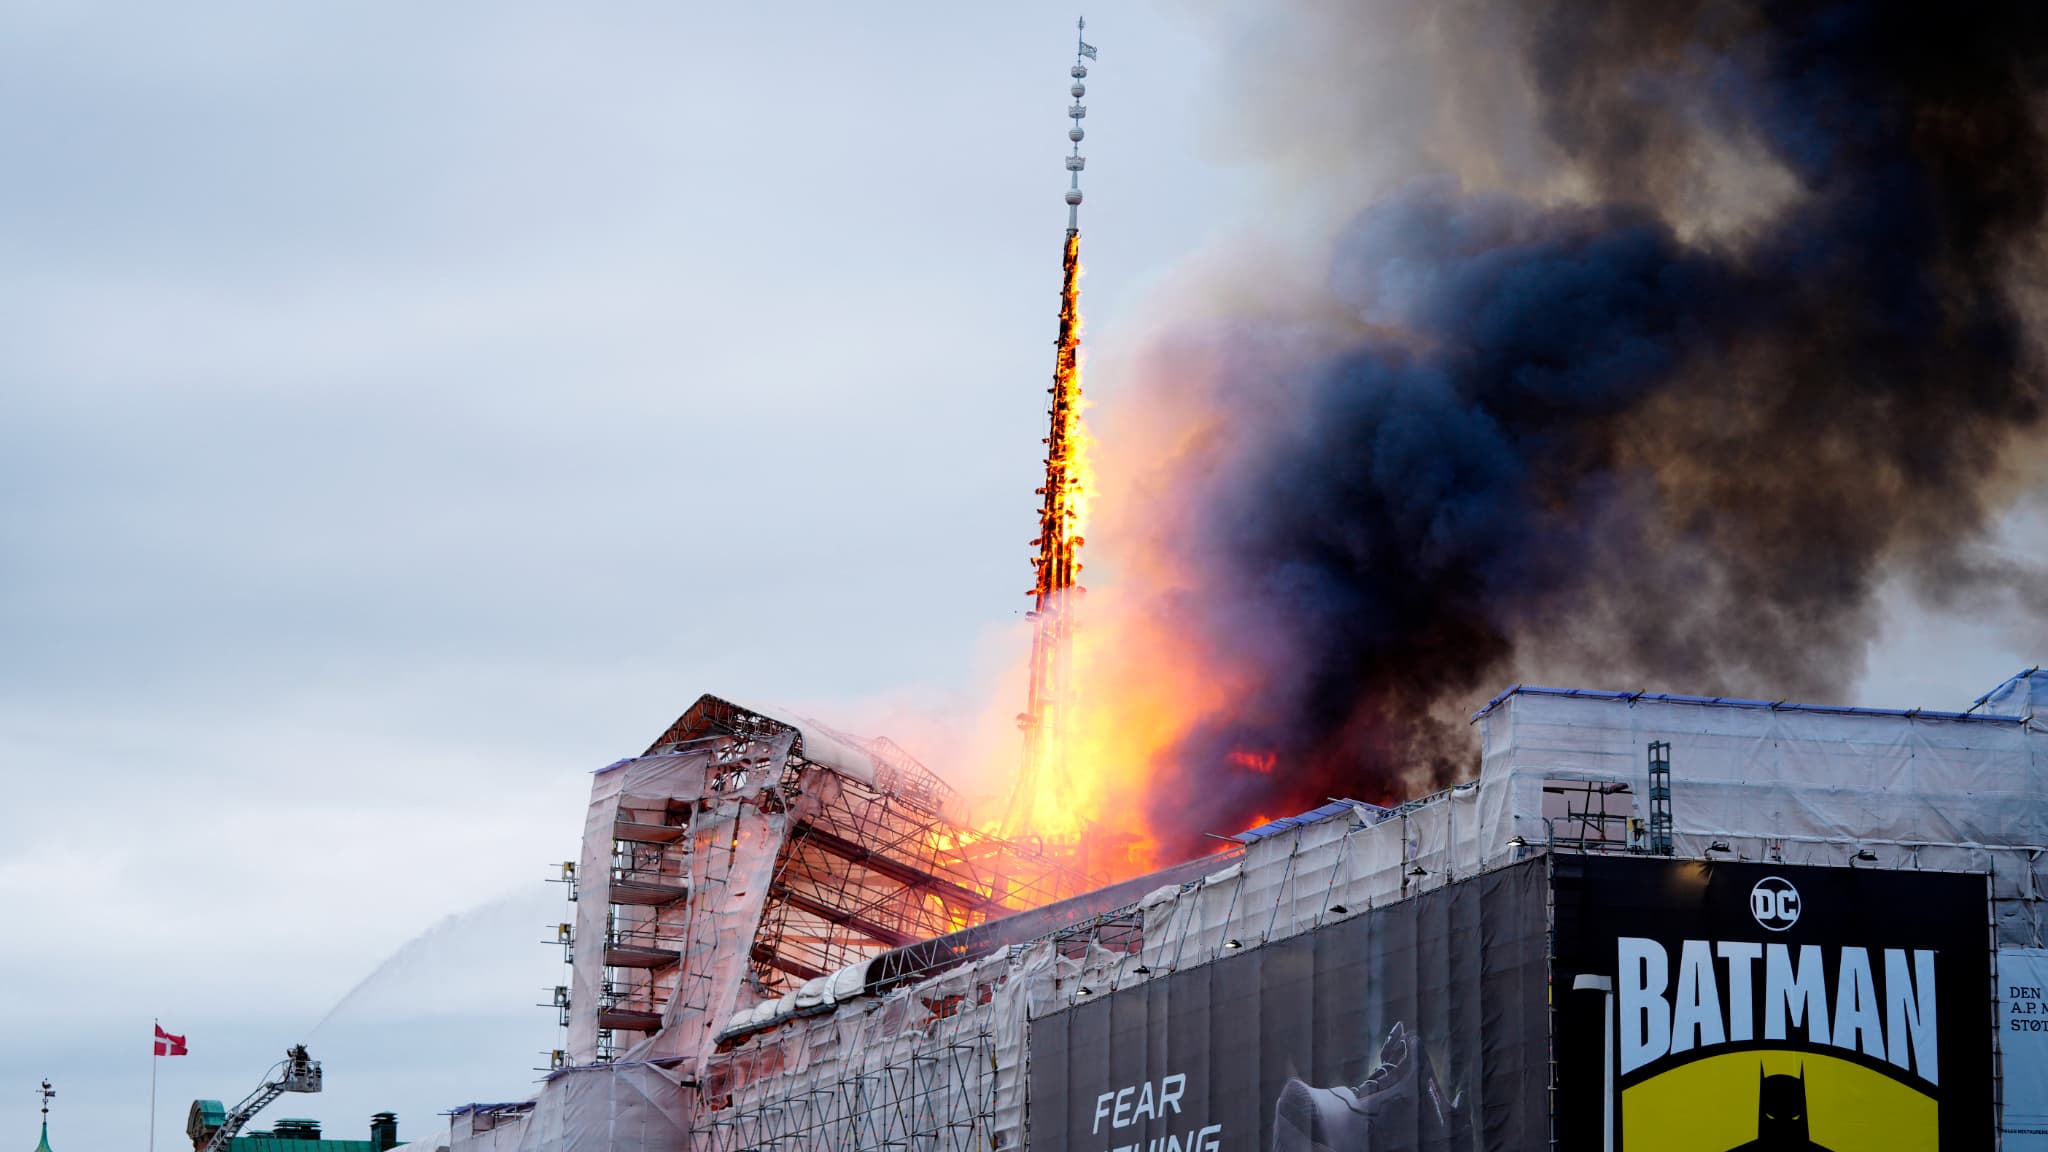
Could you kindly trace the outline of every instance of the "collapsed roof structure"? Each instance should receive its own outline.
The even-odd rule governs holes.
[[[1024,1148],[1031,1130],[1028,1072],[1034,1023],[1113,990],[1128,990],[1543,857],[1661,855],[1698,860],[1985,874],[1998,947],[2041,948],[2048,940],[2042,902],[2048,867],[2048,723],[2030,708],[2048,694],[2048,675],[2031,671],[1961,713],[1806,706],[1780,702],[1514,687],[1475,714],[1483,751],[1481,779],[1390,809],[1345,800],[1241,834],[1216,854],[1134,881],[1089,890],[1060,860],[953,823],[951,789],[896,748],[704,696],[643,753],[595,774],[577,882],[566,1052],[533,1103],[456,1112],[452,1149]],[[1650,813],[1673,812],[1668,846],[1650,843]],[[1531,1083],[1558,1074],[1529,1054]]]
[[[814,721],[776,716],[705,695],[642,753],[596,773],[579,864],[577,917],[561,931],[574,975],[568,993],[566,1062],[575,1065],[652,1061],[701,1069],[700,1032],[722,1033],[858,992],[867,960],[1075,894],[1091,885],[1067,856],[1008,841],[963,824],[958,795],[940,779],[888,740],[859,740]]]

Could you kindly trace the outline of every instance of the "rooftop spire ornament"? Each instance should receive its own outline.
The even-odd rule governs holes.
[[[41,1137],[35,1152],[52,1152],[48,1139],[48,1116],[50,1108],[50,1101],[56,1094],[49,1079],[43,1079],[38,1090],[41,1115]]]

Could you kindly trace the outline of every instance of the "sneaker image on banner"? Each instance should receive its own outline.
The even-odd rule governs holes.
[[[1361,1084],[1316,1088],[1295,1077],[1287,1082],[1276,1101],[1272,1152],[1404,1152],[1427,1145],[1437,1147],[1470,1132],[1465,1119],[1463,1093],[1447,1098],[1419,1044],[1408,1036],[1403,1022],[1395,1022],[1379,1052],[1377,1064]]]

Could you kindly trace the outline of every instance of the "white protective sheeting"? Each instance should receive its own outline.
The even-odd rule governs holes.
[[[491,1131],[471,1133],[463,1116],[453,1117],[453,1147],[463,1152],[557,1152],[564,1149],[627,1152],[651,1152],[688,1146],[689,1102],[678,1078],[667,1069],[644,1063],[630,1062],[568,1070],[552,1075],[537,1097],[534,1109],[523,1114],[494,1118]]]
[[[701,794],[711,754],[709,744],[681,752],[647,756],[618,762],[594,774],[577,871],[580,891],[573,931],[575,961],[572,967],[571,1006],[570,1023],[568,1049],[571,1064],[593,1063],[597,1053],[597,1012],[604,988],[604,944],[610,924],[609,888],[613,866],[614,829],[624,813],[637,805],[657,810],[673,799],[692,799]]]
[[[803,759],[839,773],[868,787],[885,792],[956,821],[965,821],[965,810],[949,786],[889,740],[882,739],[867,741],[811,718],[787,712],[758,711],[760,715],[797,730],[801,738]]]
[[[1678,855],[1700,858],[1718,841],[1731,857],[1842,865],[1867,852],[1877,866],[1990,872],[2003,943],[2032,944],[2042,939],[2041,891],[2048,878],[2048,728],[2041,720],[2009,715],[1912,714],[1748,702],[1618,696],[1523,689],[1503,695],[1479,715],[1483,758],[1477,841],[1456,856],[1457,866],[1512,860],[1511,836],[1544,845],[1543,788],[1548,781],[1582,780],[1630,784],[1639,816],[1646,816],[1647,747],[1653,740],[1671,743],[1673,813]]]
[[[452,1113],[450,1117],[450,1135],[442,1147],[460,1147],[466,1152],[520,1152],[532,1110],[516,1111],[504,1105],[469,1105]],[[424,1142],[411,1147],[424,1147]]]
[[[535,1142],[522,1145],[522,1152],[550,1152],[557,1148],[610,1149],[619,1152],[648,1152],[685,1146],[689,1128],[688,1107],[677,1077],[663,1068],[643,1063],[624,1063],[557,1074],[542,1095],[544,1105],[551,1094],[559,1097],[561,1105],[546,1112],[561,1119],[562,1133],[553,1143],[542,1133],[534,1133]]]
[[[706,1040],[741,1007],[764,998],[746,979],[749,955],[772,885],[776,862],[791,817],[785,811],[748,811],[748,799],[740,788],[718,795],[708,812],[701,812],[693,826],[697,843],[710,846],[692,855],[692,897],[685,909],[681,987],[664,1009],[662,1029],[638,1042],[627,1054],[629,1059],[682,1058],[686,1075],[696,1075],[706,1054]],[[789,753],[792,736],[784,734],[771,738],[764,762],[777,772]]]
[[[869,787],[876,787],[880,774],[880,762],[872,753],[860,746],[854,738],[820,722],[790,713],[754,709],[761,715],[797,730],[801,734],[803,753],[805,759],[849,777]]]
[[[711,1063],[703,1095],[711,1105],[698,1116],[688,1147],[709,1152],[764,1147],[813,1148],[1019,1148],[1023,1147],[1027,1022],[1032,1013],[1065,1003],[1062,996],[1096,978],[1105,989],[1121,956],[1094,947],[1085,962],[1061,958],[1051,940],[995,955],[828,1014],[793,1018],[741,1042]],[[639,1152],[639,1145],[614,1145],[624,1152]]]
[[[1975,702],[1971,710],[2022,717],[2031,717],[2048,711],[2048,673],[2036,667],[2017,674]]]

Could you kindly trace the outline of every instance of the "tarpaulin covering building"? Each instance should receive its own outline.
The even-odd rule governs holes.
[[[1135,883],[1087,889],[1084,862],[1034,860],[1022,846],[982,840],[947,821],[945,786],[889,747],[704,699],[648,751],[597,775],[580,866],[565,1058],[529,1107],[455,1115],[453,1149],[1090,1148],[1169,1152],[1230,1148],[1990,1148],[2043,1147],[2042,1028],[2037,1028],[2048,842],[2048,723],[2031,715],[2044,678],[2019,676],[1966,713],[1899,712],[1659,695],[1514,688],[1480,709],[1481,779],[1393,809],[1344,802],[1249,832],[1220,854]]]

